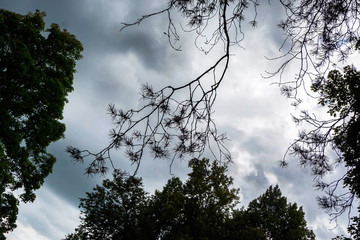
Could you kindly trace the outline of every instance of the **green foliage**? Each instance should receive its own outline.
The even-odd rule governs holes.
[[[296,203],[287,203],[286,197],[282,196],[281,192],[278,186],[272,187],[271,185],[264,194],[250,202],[248,208],[234,211],[233,217],[229,223],[230,233],[227,239],[272,239],[276,240],[287,239],[291,240],[308,239],[315,239],[315,236],[313,232],[306,227],[305,215],[301,207],[297,207]]]
[[[353,66],[346,66],[343,71],[333,70],[329,72],[327,79],[319,79],[313,83],[312,90],[319,94],[318,99],[319,106],[327,107],[330,118],[322,121],[314,115],[304,112],[302,116],[296,122],[305,122],[311,125],[312,129],[308,131],[301,132],[298,138],[292,146],[294,154],[299,156],[301,166],[310,166],[315,177],[316,183],[316,188],[324,192],[325,196],[318,197],[319,205],[327,211],[334,220],[346,211],[350,213],[360,196],[360,166],[359,164],[360,154],[360,74]],[[322,179],[325,175],[334,171],[339,166],[346,168],[346,173],[341,177],[328,183]]]
[[[93,192],[87,194],[86,198],[80,199],[81,203],[80,204],[81,212],[84,217],[81,218],[82,223],[78,231],[81,235],[81,238],[90,239],[142,239],[141,224],[139,220],[142,215],[146,202],[146,194],[143,188],[141,179],[136,177],[128,176],[124,173],[117,173],[114,177],[113,181],[107,180],[103,180],[103,186],[96,186]]]
[[[342,74],[339,70],[332,70],[328,76],[328,80],[325,84],[315,85],[312,89],[320,93],[319,104],[329,107],[328,113],[335,118],[335,123],[332,128],[332,140],[336,149],[340,150],[338,156],[337,163],[343,163],[347,170],[346,175],[342,178],[344,185],[350,190],[350,197],[347,199],[333,197],[331,201],[327,201],[323,198],[320,203],[326,208],[335,208],[344,205],[350,208],[354,198],[360,199],[360,165],[359,163],[360,155],[360,73],[354,67],[346,66]],[[352,223],[348,229],[349,234],[355,239],[360,239],[359,217],[352,217]],[[358,207],[358,214],[360,211],[360,207]]]
[[[153,196],[148,196],[144,191],[140,179],[123,173],[115,175],[113,181],[105,180],[102,186],[97,186],[92,193],[87,193],[87,197],[80,200],[81,214],[81,224],[73,234],[67,235],[66,239],[70,240],[83,239],[155,239],[171,240],[186,239],[200,240],[243,239],[292,239],[314,239],[314,234],[306,228],[306,223],[302,209],[295,204],[287,204],[286,198],[282,196],[278,187],[270,187],[265,194],[250,203],[248,210],[233,210],[239,199],[237,195],[239,190],[230,188],[233,182],[232,178],[226,175],[227,168],[216,162],[210,163],[208,159],[193,159],[189,161],[189,166],[192,170],[187,181],[183,183],[179,178],[175,177],[170,179],[161,191],[156,190]]]
[[[66,239],[184,239],[214,239],[221,236],[224,224],[238,200],[237,194],[238,189],[229,189],[233,179],[225,175],[226,167],[220,166],[215,162],[211,165],[208,159],[199,160],[194,159],[189,162],[189,166],[192,170],[187,181],[183,184],[180,179],[175,177],[171,178],[161,191],[156,191],[154,195],[150,197],[144,192],[141,179],[122,173],[114,175],[113,181],[104,180],[103,186],[97,186],[92,193],[87,193],[87,197],[79,200],[82,211],[81,224],[74,234],[68,235]]]
[[[352,239],[359,240],[360,238],[360,215],[356,216],[355,216],[350,220],[352,220],[352,224],[348,227],[348,230],[349,234],[354,238]],[[360,207],[358,207],[358,212],[360,212]]]
[[[216,161],[210,164],[208,159],[193,159],[189,161],[189,167],[193,170],[189,174],[189,178],[183,185],[179,178],[171,178],[164,188],[162,192],[157,191],[152,199],[151,204],[154,208],[158,224],[155,229],[160,233],[161,239],[221,239],[224,234],[224,225],[230,216],[233,208],[238,202],[237,194],[239,190],[229,188],[232,185],[233,179],[225,174],[227,169],[225,166],[221,166]]]
[[[302,207],[298,208],[296,203],[287,203],[287,199],[282,194],[278,186],[274,187],[270,186],[263,195],[250,202],[247,209],[242,209],[238,211],[234,212],[233,223],[237,229],[232,235],[233,238],[228,239],[267,239],[280,240],[285,239],[290,240],[311,239],[315,239],[315,236],[313,232],[307,228]]]
[[[58,25],[53,24],[46,31],[43,19],[46,13],[37,11],[26,15],[17,14],[0,8],[0,192],[0,209],[1,219],[0,236],[16,227],[15,222],[16,218],[18,201],[12,192],[18,189],[24,189],[19,198],[24,202],[34,201],[35,197],[34,190],[39,189],[45,178],[51,171],[56,159],[45,150],[50,143],[62,138],[65,130],[65,125],[58,121],[63,118],[62,111],[67,100],[66,96],[72,89],[75,61],[81,58],[82,45],[76,38],[65,30],[61,30]]]
[[[321,95],[319,102],[323,106],[327,105],[329,109],[329,114],[335,117],[346,120],[342,124],[335,127],[333,133],[334,142],[337,148],[341,151],[342,155],[339,161],[344,161],[345,165],[348,169],[347,175],[344,179],[344,183],[357,198],[360,198],[360,168],[359,164],[360,154],[360,100],[360,73],[353,68],[354,67],[346,66],[343,74],[336,70],[331,71],[328,76],[328,81],[318,89],[316,89]]]
[[[156,190],[154,195],[151,197],[149,206],[148,211],[152,217],[150,218],[153,223],[152,229],[155,236],[161,237],[161,239],[179,239],[183,235],[182,231],[183,227],[184,209],[185,196],[184,191],[184,185],[179,178],[175,177],[169,179],[167,183],[164,187],[162,191]]]
[[[74,234],[68,234],[65,238],[64,240],[82,240],[86,238],[83,237],[82,239],[81,234],[77,233],[72,233]]]

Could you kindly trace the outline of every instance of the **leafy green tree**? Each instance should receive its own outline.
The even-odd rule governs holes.
[[[136,177],[130,176],[123,172],[115,173],[112,181],[108,180],[103,180],[103,186],[96,186],[93,192],[87,193],[87,197],[80,199],[80,205],[82,217],[81,218],[81,225],[71,237],[80,237],[80,239],[146,239],[140,219],[143,215],[147,197],[142,185],[142,180]]]
[[[229,188],[232,183],[232,178],[225,175],[226,167],[220,166],[215,162],[211,165],[208,159],[194,159],[189,162],[189,166],[192,170],[187,181],[183,184],[178,177],[171,178],[164,187],[162,191],[156,191],[154,195],[150,197],[144,192],[140,178],[121,173],[115,174],[113,180],[103,180],[103,186],[96,186],[93,192],[87,193],[87,197],[80,199],[81,216],[81,223],[74,234],[67,235],[66,239],[195,239],[214,239],[222,237],[226,220],[230,217],[231,211],[239,199],[236,195],[238,190]]]
[[[61,138],[65,130],[65,125],[58,121],[63,118],[62,112],[69,92],[73,91],[73,75],[75,71],[75,61],[81,58],[82,45],[73,35],[53,24],[46,31],[44,21],[45,13],[38,11],[24,15],[17,14],[0,8],[0,195],[0,237],[4,238],[3,234],[15,228],[15,224],[19,201],[12,192],[22,188],[20,199],[24,202],[34,201],[35,197],[34,190],[39,189],[45,178],[51,171],[56,159],[53,155],[47,153],[46,148],[49,144]]]
[[[169,179],[167,183],[163,188],[162,191],[156,190],[154,195],[150,198],[148,209],[150,219],[153,223],[152,227],[154,235],[161,239],[181,239],[181,236],[183,236],[183,231],[184,207],[185,198],[184,189],[184,185],[178,177],[174,177]]]
[[[287,199],[282,194],[278,186],[274,187],[270,186],[265,193],[250,202],[246,210],[243,208],[234,212],[232,220],[230,222],[231,229],[229,239],[269,239],[278,240],[287,239],[291,240],[310,239],[315,239],[314,233],[308,229],[304,215],[305,215],[301,207],[298,208],[296,203],[287,203]]]
[[[329,107],[328,113],[335,118],[332,122],[331,131],[332,136],[328,139],[335,149],[341,150],[335,162],[343,163],[348,170],[343,179],[344,185],[349,188],[351,194],[355,195],[358,198],[360,198],[360,167],[359,163],[360,155],[360,89],[360,73],[353,67],[348,66],[344,68],[344,74],[342,74],[336,70],[331,71],[328,76],[328,80],[326,84],[317,85],[313,85],[313,89],[320,94],[319,104]]]
[[[193,159],[189,161],[189,167],[193,170],[188,174],[189,178],[183,185],[179,178],[171,178],[162,191],[156,191],[150,205],[156,210],[154,211],[159,235],[163,239],[222,239],[224,235],[226,221],[231,215],[232,210],[238,202],[238,189],[234,189],[230,188],[233,182],[232,178],[226,175],[227,168],[214,161],[211,165],[208,159]]]
[[[79,232],[73,233],[66,235],[65,239],[63,240],[83,240],[87,238],[83,237],[82,237],[80,233],[78,233],[81,231],[78,229],[76,229],[76,231],[80,231]]]
[[[249,215],[245,208],[243,206],[241,209],[233,211],[232,218],[228,220],[227,225],[227,238],[225,239],[234,240],[242,239],[255,240],[265,240],[266,238],[265,229],[260,227],[253,223],[257,220],[253,219],[254,215]]]
[[[353,238],[355,240],[359,240],[360,238],[360,216],[355,216],[350,220],[352,220],[352,224],[348,227],[348,231]],[[358,212],[360,212],[360,207],[358,207]]]
[[[222,237],[223,235],[224,224],[231,214],[232,210],[238,202],[239,197],[237,195],[239,190],[230,188],[233,182],[232,178],[226,175],[227,167],[213,162],[210,166],[209,159],[204,159],[202,160],[194,159],[189,162],[189,167],[191,167],[192,171],[189,175],[189,180],[185,183],[184,192],[186,197],[185,202],[185,213],[187,226],[185,228],[194,239],[217,239]]]
[[[177,177],[170,178],[161,191],[156,190],[153,196],[149,196],[144,192],[140,178],[121,173],[114,175],[114,180],[104,180],[103,186],[97,186],[92,193],[87,193],[87,197],[80,199],[81,216],[81,223],[74,233],[67,235],[66,240],[93,239],[159,239],[168,240],[191,239],[195,240],[270,239],[314,239],[314,234],[307,229],[302,208],[298,208],[296,204],[288,204],[286,198],[282,196],[278,187],[271,187],[261,196],[250,203],[248,209],[233,210],[238,201],[238,189],[231,188],[233,179],[226,175],[227,166],[219,165],[217,161],[210,164],[209,159],[191,159],[189,163],[190,172],[188,180],[184,183]]]

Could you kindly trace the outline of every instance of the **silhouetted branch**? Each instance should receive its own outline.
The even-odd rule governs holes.
[[[308,0],[280,0],[286,11],[286,19],[279,24],[279,27],[283,29],[286,35],[286,38],[280,49],[285,51],[281,56],[268,59],[283,61],[280,67],[276,70],[272,72],[267,72],[266,77],[273,77],[279,74],[280,80],[276,83],[283,88],[287,96],[292,98],[297,102],[301,101],[298,96],[298,89],[302,86],[306,92],[310,95],[305,85],[308,81],[308,86],[317,81],[325,81],[325,76],[331,66],[335,66],[339,62],[344,62],[353,50],[360,35],[359,12],[360,3],[355,0],[351,0],[339,1],[335,0],[331,1],[319,0],[312,1]],[[282,75],[287,67],[294,61],[299,63],[298,71],[294,80],[283,80]],[[285,46],[289,47],[285,50]]]
[[[121,110],[110,104],[108,111],[116,126],[110,133],[110,144],[97,153],[70,147],[67,150],[75,161],[83,162],[84,158],[90,157],[93,159],[87,169],[88,174],[99,173],[103,174],[108,170],[105,166],[107,161],[112,162],[111,151],[124,148],[126,156],[136,167],[135,174],[138,169],[144,152],[148,149],[154,158],[163,158],[171,160],[170,167],[176,158],[193,157],[200,157],[208,149],[216,160],[230,162],[231,158],[230,153],[224,143],[226,136],[218,132],[212,116],[213,112],[213,106],[217,96],[217,90],[224,79],[229,66],[230,50],[231,46],[236,45],[242,40],[241,23],[244,19],[244,12],[249,6],[248,1],[241,1],[233,6],[232,13],[230,17],[226,16],[231,12],[229,8],[231,1],[223,0],[219,1],[198,1],[196,2],[171,0],[167,8],[157,12],[143,16],[133,23],[124,23],[122,29],[139,24],[146,19],[164,13],[168,13],[168,30],[166,34],[172,47],[177,50],[181,49],[173,45],[179,38],[171,16],[172,10],[179,10],[188,20],[188,31],[195,31],[197,35],[195,43],[198,49],[206,54],[221,41],[224,45],[224,54],[211,66],[201,73],[198,77],[179,86],[167,86],[159,90],[154,90],[152,86],[146,84],[142,86],[141,93],[143,105],[140,109]],[[210,48],[206,49],[199,46],[198,41],[205,38],[204,30],[208,28],[211,20],[218,20],[217,26],[209,38],[203,43]],[[213,77],[213,82],[209,87],[208,76]],[[258,1],[251,1],[256,9]],[[233,38],[230,37],[229,31],[235,33]],[[251,24],[255,25],[255,18]]]
[[[318,204],[328,212],[334,221],[347,210],[349,219],[354,199],[360,197],[360,190],[358,180],[360,175],[359,171],[358,162],[360,157],[359,144],[359,114],[360,110],[359,99],[359,83],[360,74],[353,68],[348,66],[344,68],[344,76],[338,71],[334,70],[329,73],[326,83],[322,82],[317,82],[313,84],[312,89],[319,94],[318,100],[320,105],[328,107],[328,112],[331,117],[325,120],[318,119],[315,115],[311,115],[304,110],[299,117],[294,117],[294,122],[298,124],[304,123],[311,128],[308,130],[300,132],[297,139],[293,142],[287,150],[281,162],[281,166],[287,166],[286,158],[290,155],[294,155],[300,158],[300,166],[310,167],[313,175],[315,176],[315,188],[324,192],[324,196],[318,198]],[[346,167],[346,173],[341,177],[328,183],[322,180],[340,166]]]

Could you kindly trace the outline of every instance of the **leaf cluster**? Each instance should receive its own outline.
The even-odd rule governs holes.
[[[212,239],[219,234],[217,230],[223,225],[230,214],[231,209],[238,203],[238,189],[230,189],[233,179],[225,175],[226,167],[218,165],[216,161],[211,165],[208,159],[194,159],[189,162],[189,166],[192,170],[188,180],[184,183],[177,177],[170,178],[162,191],[156,190],[153,196],[149,196],[143,189],[141,179],[122,172],[115,174],[113,180],[104,180],[103,185],[95,187],[93,192],[87,194],[86,198],[80,199],[81,216],[81,224],[73,235],[68,235],[66,239],[75,239],[76,235],[82,239],[179,239],[190,235],[192,239],[206,239],[205,236],[212,236]]]
[[[302,207],[298,207],[296,203],[288,203],[286,197],[283,196],[277,184],[275,187],[271,186],[267,189],[265,193],[250,202],[247,209],[242,208],[234,212],[233,218],[230,222],[234,232],[229,239],[271,239],[276,240],[287,239],[291,240],[306,239],[315,239],[315,235],[312,230],[308,229],[304,216],[305,214]]]
[[[69,92],[73,91],[73,75],[75,71],[75,61],[81,58],[82,45],[74,36],[65,30],[61,30],[57,24],[53,24],[46,30],[43,19],[46,13],[38,11],[24,15],[17,14],[0,8],[0,194],[1,210],[0,214],[1,220],[0,235],[14,229],[18,202],[12,191],[23,188],[19,198],[24,202],[34,201],[35,197],[34,190],[39,189],[47,175],[52,171],[52,167],[55,162],[55,157],[45,151],[49,144],[61,138],[65,130],[65,125],[59,121],[63,118],[62,112]]]

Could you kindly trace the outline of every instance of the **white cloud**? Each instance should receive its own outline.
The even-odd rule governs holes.
[[[52,190],[45,186],[44,186],[36,193],[40,196],[32,203],[25,205],[21,203],[17,221],[18,227],[13,233],[8,234],[7,239],[38,239],[40,240],[44,239],[62,239],[66,235],[63,233],[73,229],[80,223],[79,218],[79,209],[71,205]]]
[[[20,222],[20,223],[17,224],[17,229],[21,229],[21,231],[16,231],[7,235],[7,239],[10,240],[29,239],[47,240],[50,239],[35,230],[30,224],[27,224],[27,225]]]
[[[278,184],[279,181],[276,175],[270,172],[265,172],[264,174],[270,184],[274,186],[274,185]]]

